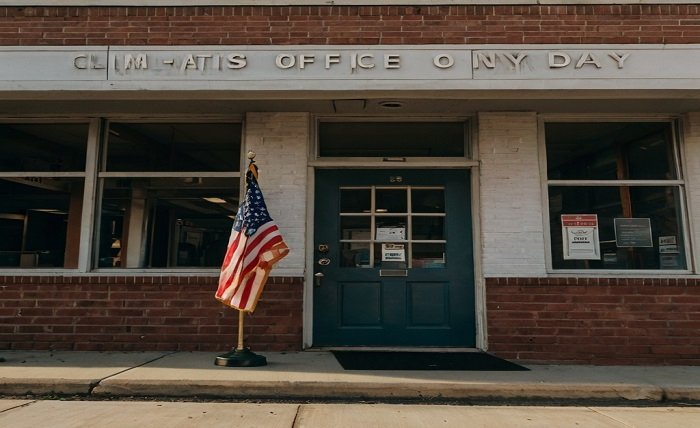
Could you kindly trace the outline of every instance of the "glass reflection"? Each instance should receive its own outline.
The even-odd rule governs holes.
[[[11,171],[74,172],[85,170],[88,124],[48,124],[26,123],[24,124],[0,124],[0,171],[7,172]]]
[[[413,213],[445,213],[444,189],[417,189],[413,188],[411,192],[412,210]]]
[[[444,229],[444,225],[445,217],[421,216],[412,216],[412,240],[445,240]]]
[[[83,186],[84,182],[82,178],[42,178],[29,179],[25,178],[10,178],[0,179],[0,222],[0,267],[40,268],[44,267],[77,268],[82,208]]]
[[[241,125],[234,123],[130,123],[112,122],[109,126],[107,149],[107,171],[214,171],[221,172],[239,170],[240,160]]]
[[[340,197],[341,213],[369,213],[371,208],[371,189],[341,189]]]
[[[340,267],[370,267],[370,243],[341,243],[341,254]]]
[[[371,239],[370,233],[371,225],[371,218],[368,216],[360,217],[362,216],[343,216],[340,218],[341,232],[341,239],[348,240],[367,240]]]
[[[377,213],[407,213],[407,190],[403,189],[376,189],[376,199],[375,208]]]
[[[234,178],[111,178],[104,180],[99,238],[99,252],[98,267],[123,267],[132,268],[155,267],[219,267],[222,262],[231,228],[238,206],[238,180]]]
[[[412,250],[412,267],[417,268],[444,268],[446,263],[445,256],[445,243],[432,243],[428,244],[414,243]]]

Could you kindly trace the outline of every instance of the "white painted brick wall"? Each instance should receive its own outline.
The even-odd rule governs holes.
[[[482,251],[482,267],[484,276],[540,276],[546,274],[544,233],[543,232],[541,183],[538,159],[537,118],[536,113],[479,113],[478,120],[480,175],[480,204]]]
[[[259,182],[271,215],[280,229],[287,244],[290,248],[290,254],[277,264],[271,275],[291,275],[295,276],[303,274],[305,257],[307,162],[310,116],[306,113],[248,113],[246,117],[245,132],[245,154],[249,149],[256,153],[255,161],[259,169]]]
[[[689,220],[690,224],[691,241],[694,245],[694,249],[693,253],[695,261],[694,266],[698,266],[698,243],[700,243],[700,112],[692,112],[685,115],[683,135],[685,162],[686,195],[690,214]]]

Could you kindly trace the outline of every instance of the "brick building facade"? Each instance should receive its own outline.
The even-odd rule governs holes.
[[[84,180],[80,220],[66,219],[65,257],[54,265],[38,263],[0,266],[0,349],[225,351],[235,343],[236,313],[213,300],[218,272],[215,265],[180,258],[184,245],[160,249],[154,242],[159,227],[156,219],[140,232],[126,229],[135,222],[136,180],[170,180],[189,170],[123,166],[113,170],[107,140],[130,135],[145,144],[161,135],[147,127],[128,129],[131,124],[167,123],[178,133],[177,123],[241,123],[237,155],[254,149],[267,203],[292,252],[274,271],[255,313],[246,318],[246,343],[257,351],[351,346],[480,348],[506,358],[540,362],[611,364],[700,364],[700,285],[696,247],[700,239],[700,132],[700,75],[689,66],[700,51],[700,4],[684,4],[494,4],[443,5],[426,1],[424,5],[243,5],[148,7],[126,6],[29,6],[0,8],[0,52],[39,77],[20,78],[21,70],[8,66],[0,82],[0,125],[6,125],[0,145],[16,141],[14,124],[86,123],[86,165],[76,170],[1,167],[0,176],[16,183],[35,177]],[[371,236],[353,239],[343,217],[361,223],[362,211],[344,211],[343,190],[371,191],[372,198],[389,186],[358,181],[367,169],[395,171],[467,171],[467,207],[455,215],[469,220],[451,224],[453,200],[448,185],[442,206],[437,211],[402,210],[384,230],[403,228],[405,234],[406,294],[417,300],[399,303],[380,301],[395,277],[364,279],[362,275],[384,263],[379,229],[384,213],[376,210],[381,198],[373,199]],[[464,123],[464,152],[417,156],[406,150],[426,150],[393,124],[434,126],[421,135],[433,135],[445,123]],[[562,257],[560,215],[597,214],[595,255]],[[172,212],[152,211],[185,242],[204,250],[209,226],[176,221],[175,196],[163,196],[167,186],[152,183],[143,188],[160,193],[152,201],[169,201]],[[227,63],[233,71],[244,54],[249,68],[258,67],[255,56],[281,52],[276,67],[257,69],[263,77],[217,78],[202,66],[228,57],[219,51],[239,53]],[[393,305],[405,305],[414,323],[400,331],[401,341],[363,342],[363,332],[389,318]],[[343,235],[330,246],[331,267],[346,251],[355,257],[351,271],[320,269],[318,246],[326,216],[336,218]],[[468,311],[467,333],[436,342],[410,338],[411,330],[445,331],[454,328],[417,310],[421,300],[448,320]],[[433,294],[460,295],[456,288],[432,288],[440,269],[416,269],[436,260],[435,251],[472,297],[463,301],[433,300]],[[321,211],[320,170],[348,171],[348,181],[337,181],[341,201],[337,212]],[[613,219],[650,219],[649,244],[623,245],[621,233],[612,229]],[[356,139],[398,135],[408,141],[373,155],[372,147],[330,141],[334,126]],[[233,169],[194,170],[192,176],[240,182],[240,158]],[[101,248],[112,215],[112,249],[131,241],[130,261]],[[151,58],[193,54],[176,76]],[[567,137],[596,135],[577,144],[602,147],[571,160]],[[424,190],[444,189],[429,178],[403,185],[414,200]],[[330,319],[360,331],[349,339],[320,325]],[[73,56],[64,72],[62,56],[32,67],[36,53],[60,55],[63,48]],[[141,78],[127,65],[126,54],[136,61],[139,53],[150,56]],[[564,165],[592,161],[584,177],[553,163],[558,155]],[[375,297],[379,308],[362,319],[348,314]],[[466,65],[470,76],[424,77],[452,67]],[[411,67],[409,60],[425,51],[435,60],[429,69]],[[423,237],[422,217],[441,225],[439,236]],[[469,267],[449,266],[462,248],[468,248]],[[32,244],[26,237],[16,249],[0,247],[0,252],[29,254]],[[337,280],[332,293],[344,301],[319,300],[320,290]],[[642,136],[619,124],[658,124]],[[305,78],[304,67],[318,74],[341,69],[329,80]],[[80,81],[83,68],[95,73],[108,69],[107,77]],[[668,161],[659,167],[642,153],[668,154]],[[617,175],[595,175],[600,164],[617,166]],[[117,193],[126,179],[132,180],[130,197]],[[104,208],[117,199],[123,203],[120,215]],[[549,67],[541,71],[534,58],[549,55]],[[513,78],[506,54],[522,66]],[[369,266],[358,258],[365,247],[373,257]],[[340,306],[336,312],[318,315],[329,302]],[[353,54],[353,72],[338,78]],[[16,189],[3,189],[2,198],[19,198]],[[204,144],[208,131],[200,129],[193,134]],[[610,188],[614,203],[595,191]],[[8,231],[17,213],[5,211]],[[377,121],[388,127],[363,134]],[[435,275],[413,278],[411,268]],[[670,198],[666,212],[657,205],[664,196]],[[326,283],[315,283],[318,272],[326,274]],[[350,283],[360,284],[359,292],[347,291]],[[452,235],[461,223],[465,233]],[[647,229],[635,229],[640,240]],[[132,242],[143,239],[139,252]]]

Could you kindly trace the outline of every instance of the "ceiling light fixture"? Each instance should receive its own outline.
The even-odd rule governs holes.
[[[388,100],[384,101],[381,101],[377,104],[381,107],[387,109],[398,109],[403,107],[404,103],[400,101],[394,100]]]
[[[209,202],[218,204],[222,204],[227,203],[227,201],[221,198],[217,197],[204,197],[203,199]]]

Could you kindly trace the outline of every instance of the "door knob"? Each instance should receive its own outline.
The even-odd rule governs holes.
[[[320,272],[314,274],[314,278],[315,286],[317,287],[321,285],[321,282],[324,276],[324,274]]]

